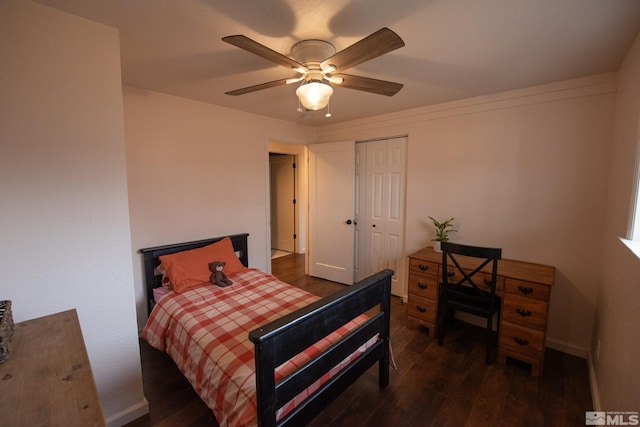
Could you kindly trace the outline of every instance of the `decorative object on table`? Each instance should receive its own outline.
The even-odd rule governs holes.
[[[457,231],[449,228],[453,227],[452,222],[454,219],[453,217],[446,221],[440,222],[433,218],[434,217],[428,216],[433,223],[436,229],[436,237],[431,241],[434,241],[434,250],[437,252],[441,252],[440,243],[449,241],[448,233]]]
[[[9,348],[14,329],[14,325],[11,308],[11,301],[5,300],[0,301],[0,364],[8,359],[10,350]]]

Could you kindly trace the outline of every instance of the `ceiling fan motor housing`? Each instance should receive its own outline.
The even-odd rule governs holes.
[[[320,63],[326,59],[334,55],[336,51],[334,46],[330,43],[326,41],[315,39],[311,39],[298,42],[292,47],[291,56],[298,62],[305,65],[308,68],[312,70],[320,70]]]

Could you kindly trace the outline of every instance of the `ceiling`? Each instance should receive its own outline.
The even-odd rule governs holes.
[[[120,29],[122,78],[125,85],[192,99],[311,126],[320,126],[427,105],[614,71],[618,68],[640,28],[640,0],[258,0],[39,0],[37,2]],[[324,111],[299,113],[294,85],[281,86],[239,96],[228,96],[224,92],[274,80],[296,77],[297,73],[221,41],[223,36],[242,34],[287,56],[296,42],[306,39],[328,40],[339,51],[383,27],[391,28],[405,41],[404,47],[349,69],[348,73],[401,83],[405,86],[393,97],[336,87],[330,103],[332,118],[324,118]]]

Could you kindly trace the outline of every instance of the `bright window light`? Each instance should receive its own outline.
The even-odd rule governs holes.
[[[620,239],[639,259],[640,257],[640,138],[638,141],[636,159],[636,169],[634,186],[634,190],[633,194],[635,197],[631,205],[632,211],[630,215],[630,220],[627,239]]]
[[[634,211],[632,214],[632,219],[629,236],[631,240],[635,241],[640,242],[640,152],[639,155],[638,164],[636,170],[635,195]]]

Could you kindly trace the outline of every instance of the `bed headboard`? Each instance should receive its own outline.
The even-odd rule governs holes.
[[[150,313],[154,304],[153,293],[153,289],[161,286],[161,276],[154,275],[154,270],[160,263],[159,258],[160,256],[203,247],[221,240],[226,237],[230,238],[234,248],[242,264],[248,268],[248,250],[247,243],[248,233],[217,237],[195,241],[186,242],[153,247],[140,249],[139,252],[143,254],[143,258],[144,280],[147,300],[148,312]]]

